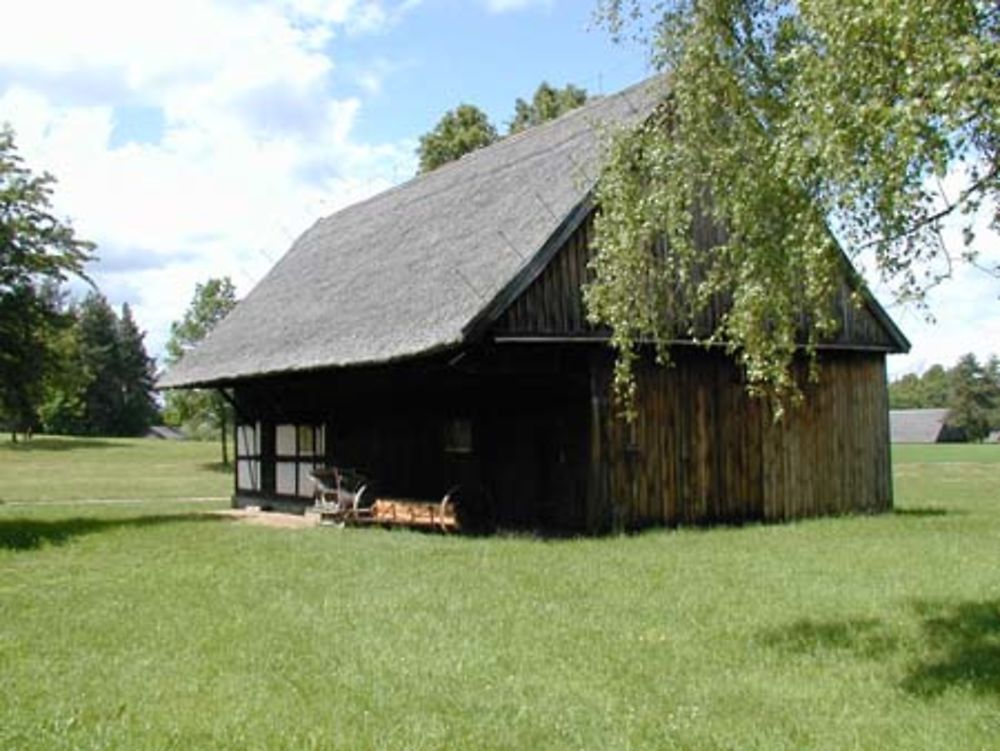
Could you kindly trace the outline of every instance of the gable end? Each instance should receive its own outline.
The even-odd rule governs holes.
[[[549,244],[527,264],[522,271],[483,312],[476,324],[480,333],[487,331],[497,340],[586,340],[608,341],[610,333],[608,329],[588,322],[581,288],[592,278],[588,265],[593,255],[592,249],[594,209],[589,198],[576,209],[582,214],[569,217]],[[876,299],[857,277],[845,256],[844,260],[845,276],[835,302],[835,313],[840,325],[838,333],[820,347],[828,349],[867,350],[889,352],[908,352],[909,343]],[[697,327],[704,337],[713,329],[723,308],[715,305]],[[707,244],[716,240],[711,227],[703,226],[698,229],[698,241]],[[852,285],[861,285],[861,306],[852,301]],[[692,339],[682,338],[674,343],[689,344]]]

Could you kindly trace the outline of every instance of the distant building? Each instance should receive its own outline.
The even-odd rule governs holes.
[[[164,440],[182,440],[186,439],[185,434],[179,430],[165,425],[158,425],[150,427],[145,435],[146,438]]]
[[[947,421],[950,409],[912,409],[890,410],[890,439],[892,443],[933,443],[966,442],[966,436],[962,428],[949,425]]]

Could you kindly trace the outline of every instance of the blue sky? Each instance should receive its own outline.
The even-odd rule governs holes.
[[[181,317],[198,280],[228,273],[244,295],[301,232],[320,217],[412,176],[417,139],[447,111],[463,101],[479,105],[502,130],[518,97],[528,98],[540,82],[581,85],[593,94],[613,92],[650,74],[643,50],[615,45],[592,22],[593,0],[131,0],[32,0],[0,0],[6,35],[0,50],[0,121],[10,122],[28,163],[57,175],[56,208],[100,248],[91,274],[114,303],[130,302],[147,335],[150,352],[160,355],[171,321]],[[914,341],[914,354],[890,362],[894,373],[954,360],[963,351],[1000,351],[1000,313],[996,281],[963,275],[930,299],[939,325],[928,327],[920,313],[903,307],[890,310]],[[987,238],[986,250],[1000,255],[996,238]]]

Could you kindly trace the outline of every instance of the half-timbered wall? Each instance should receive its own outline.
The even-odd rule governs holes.
[[[589,386],[586,353],[572,350],[562,352],[533,348],[471,356],[454,365],[447,358],[425,367],[398,366],[265,379],[236,388],[241,426],[259,426],[253,439],[244,438],[244,445],[259,444],[258,453],[246,450],[236,478],[236,495],[239,502],[301,507],[310,494],[302,473],[315,462],[356,469],[371,480],[375,493],[390,497],[437,499],[454,486],[485,493],[489,520],[505,527],[583,529],[586,524],[586,500]],[[303,452],[301,437],[296,451],[291,448],[305,425],[322,426],[308,446],[323,448]],[[247,480],[251,460],[260,469],[254,485]],[[292,462],[298,455],[298,473]]]

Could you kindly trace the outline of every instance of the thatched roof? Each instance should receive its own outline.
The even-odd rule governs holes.
[[[219,384],[245,377],[336,366],[380,363],[419,355],[462,344],[469,327],[529,265],[568,220],[586,204],[598,172],[603,132],[609,124],[627,124],[649,115],[664,84],[655,78],[611,96],[600,98],[553,121],[528,130],[318,221],[295,242],[290,250],[241,303],[196,349],[188,353],[158,381],[161,387]]]

